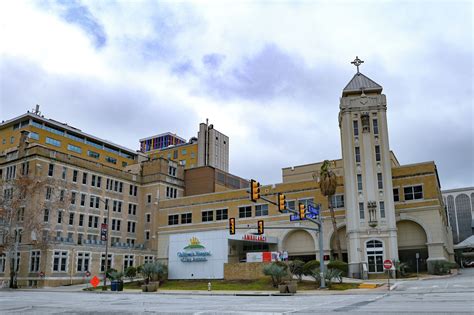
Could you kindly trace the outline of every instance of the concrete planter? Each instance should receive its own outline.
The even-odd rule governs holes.
[[[142,292],[156,292],[159,286],[159,282],[152,282],[152,283],[144,285],[141,286],[142,290]]]

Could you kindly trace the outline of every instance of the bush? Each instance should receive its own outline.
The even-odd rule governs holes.
[[[113,268],[109,268],[107,271],[106,276],[108,279],[113,279],[112,277],[112,273],[116,273],[117,271],[117,270]]]
[[[298,278],[298,282],[302,280],[303,272],[303,268],[305,264],[303,261],[299,260],[293,260],[295,261],[290,261],[288,265],[289,269],[289,273],[290,272],[292,276],[296,276]]]
[[[111,272],[110,273],[110,278],[113,280],[122,280],[124,275],[123,272],[119,272],[115,270]]]
[[[451,269],[456,268],[459,266],[455,263],[447,261],[437,260],[439,261],[435,261],[433,265],[433,274],[438,275],[444,275],[449,274]]]
[[[342,272],[341,276],[346,276],[348,271],[348,264],[345,262],[338,260],[333,260],[329,262],[327,266],[328,269],[336,269],[341,271]]]
[[[330,286],[333,280],[337,280],[340,283],[342,283],[342,277],[343,271],[342,271],[338,269],[328,269],[325,275],[326,285],[326,286]]]
[[[137,268],[131,266],[126,269],[124,274],[125,276],[126,277],[130,279],[130,281],[134,281],[133,280],[137,275]]]
[[[265,265],[263,268],[263,274],[267,276],[270,276],[272,280],[273,287],[276,287],[283,282],[283,278],[287,276],[288,274],[287,268],[286,268],[280,264],[276,263],[270,263],[272,264]]]
[[[312,276],[313,271],[316,269],[318,269],[319,271],[320,263],[318,260],[312,260],[304,264],[303,269],[303,274],[308,276]]]
[[[161,263],[157,262],[153,263],[148,263],[142,266],[141,269],[141,273],[145,279],[145,283],[148,284],[151,280],[155,279],[159,281],[163,281],[166,279],[168,271],[167,266]]]
[[[399,277],[404,277],[407,275],[409,270],[410,270],[410,266],[406,263],[400,262],[395,262],[396,276]]]

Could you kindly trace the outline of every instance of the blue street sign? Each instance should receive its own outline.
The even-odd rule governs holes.
[[[308,210],[311,214],[318,215],[319,215],[320,207],[318,204],[316,207],[313,205],[309,204],[308,206]]]
[[[299,221],[301,220],[299,215],[295,214],[291,214],[293,215],[290,215],[290,221]],[[306,217],[302,220],[306,220],[306,218],[315,219],[317,218],[317,215],[313,213],[306,213]]]

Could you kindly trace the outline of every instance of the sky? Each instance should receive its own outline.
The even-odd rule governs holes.
[[[139,150],[139,139],[168,131],[187,139],[197,135],[198,125],[208,119],[216,129],[230,137],[230,172],[247,179],[254,178],[265,184],[281,182],[281,168],[341,158],[340,133],[338,123],[339,101],[343,89],[355,73],[355,67],[349,63],[357,56],[365,61],[359,70],[382,86],[387,99],[390,147],[402,165],[435,160],[443,189],[474,186],[473,27],[473,4],[469,1],[197,1],[112,1],[78,0],[42,1],[0,1],[0,120],[6,120],[22,114],[39,104],[43,115],[79,128],[85,132],[135,150]]]

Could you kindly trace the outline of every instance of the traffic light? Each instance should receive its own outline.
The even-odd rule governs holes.
[[[259,220],[258,223],[258,234],[260,235],[264,234],[264,222],[263,220]]]
[[[250,200],[254,202],[257,202],[260,197],[260,183],[252,179],[250,183]]]
[[[306,216],[305,215],[306,209],[304,204],[303,203],[299,203],[299,212],[300,220],[306,219],[305,218]]]
[[[282,193],[278,193],[277,197],[277,201],[278,211],[282,213],[284,213],[286,208],[286,196]]]
[[[235,224],[235,218],[229,218],[229,231],[232,236],[233,234],[234,236],[236,227]]]

